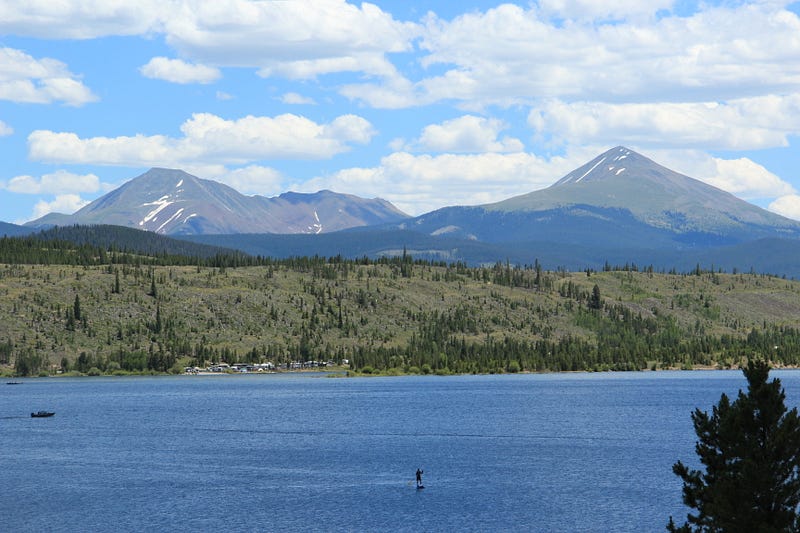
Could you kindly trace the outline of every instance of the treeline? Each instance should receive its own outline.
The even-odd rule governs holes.
[[[317,271],[324,275],[319,269],[326,265],[396,264],[401,270],[402,275],[409,276],[414,264],[441,265],[445,263],[414,260],[405,253],[401,257],[371,259],[367,257],[347,259],[339,255],[328,258],[317,256],[276,259],[271,257],[251,256],[240,251],[193,243],[156,234],[118,226],[102,226],[83,226],[57,227],[27,236],[0,238],[0,264],[9,264],[89,266],[117,265],[192,266],[229,268],[279,265],[304,271]]]
[[[738,366],[757,355],[779,365],[800,366],[800,328],[772,326],[762,331],[754,330],[745,337],[703,335],[690,337],[680,330],[672,318],[645,319],[615,307],[601,312],[584,309],[577,314],[581,325],[597,333],[596,341],[569,335],[558,340],[528,340],[505,337],[499,340],[489,336],[482,342],[469,342],[461,333],[469,332],[468,322],[461,322],[461,328],[453,329],[453,316],[431,316],[406,348],[379,348],[359,347],[353,356],[353,370],[369,374],[377,372],[400,372],[430,374],[565,371],[624,371],[666,368],[691,368],[697,365],[723,367]]]

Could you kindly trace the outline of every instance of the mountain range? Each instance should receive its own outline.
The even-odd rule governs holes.
[[[153,168],[70,215],[52,213],[25,225],[38,228],[71,225],[109,224],[130,227],[167,235],[185,235],[255,233],[303,233],[314,234],[401,220],[408,217],[384,199],[362,199],[356,196],[325,191],[309,194],[289,192],[276,197],[246,196],[226,185],[210,180],[202,179],[177,169]]]
[[[447,207],[410,218],[386,201],[322,191],[314,194],[287,193],[274,198],[244,196],[222,184],[197,178],[179,170],[152,169],[71,215],[50,215],[28,224],[34,228],[68,224],[115,224],[154,231],[199,243],[235,248],[256,255],[280,257],[304,255],[382,256],[406,252],[420,258],[481,264],[507,260],[519,264],[531,264],[537,260],[550,268],[561,267],[573,270],[631,263],[685,271],[699,264],[731,270],[752,270],[800,277],[800,222],[774,214],[700,181],[671,170],[620,145],[600,155],[558,180],[552,186],[491,204]]]

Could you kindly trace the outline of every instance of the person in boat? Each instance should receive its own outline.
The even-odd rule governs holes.
[[[423,472],[422,470],[418,468],[416,472],[416,483],[417,487],[421,487],[422,485],[422,476]]]

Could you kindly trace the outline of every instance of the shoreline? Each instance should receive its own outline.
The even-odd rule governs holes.
[[[211,372],[207,371],[192,373],[114,373],[91,375],[71,372],[67,373],[32,376],[18,376],[11,374],[0,374],[9,384],[18,379],[71,378],[91,378],[102,377],[106,378],[123,377],[200,377],[223,376],[233,377],[242,376],[293,375],[312,374],[333,378],[361,378],[394,377],[433,376],[439,377],[481,375],[518,375],[583,374],[673,372],[714,371],[741,371],[741,365],[733,365],[729,367],[721,367],[717,365],[694,365],[691,369],[678,367],[666,368],[648,368],[636,370],[588,370],[544,371],[496,372],[478,373],[429,373],[379,372],[363,373],[339,367],[331,370],[305,369],[262,372]],[[788,365],[770,366],[770,370],[800,370],[800,366]]]

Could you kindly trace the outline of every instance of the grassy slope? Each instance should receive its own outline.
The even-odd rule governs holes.
[[[593,333],[575,326],[576,299],[559,296],[559,287],[570,281],[588,294],[596,283],[606,304],[620,303],[647,317],[655,313],[674,315],[688,336],[699,329],[706,333],[744,335],[752,328],[766,324],[793,325],[800,323],[800,282],[748,274],[669,275],[628,272],[576,273],[544,273],[544,290],[504,287],[439,267],[415,266],[411,278],[402,278],[396,265],[351,266],[346,274],[332,266],[315,272],[294,270],[283,266],[224,269],[188,267],[157,267],[151,270],[156,281],[157,297],[150,296],[151,280],[147,269],[120,271],[120,294],[113,294],[115,275],[108,267],[32,266],[1,266],[0,276],[0,344],[10,340],[17,349],[28,346],[47,356],[54,365],[64,357],[74,361],[80,353],[107,355],[121,349],[149,349],[168,335],[188,340],[193,346],[203,339],[209,347],[234,350],[239,354],[268,348],[288,359],[297,355],[291,352],[305,332],[312,345],[349,352],[356,346],[404,346],[431,312],[448,313],[460,308],[477,326],[459,337],[480,341],[488,336],[556,339],[569,334],[592,338]],[[77,294],[86,323],[69,332],[66,327],[66,312],[72,308]],[[159,306],[165,331],[156,335],[151,329]],[[339,301],[344,326],[339,328]]]

